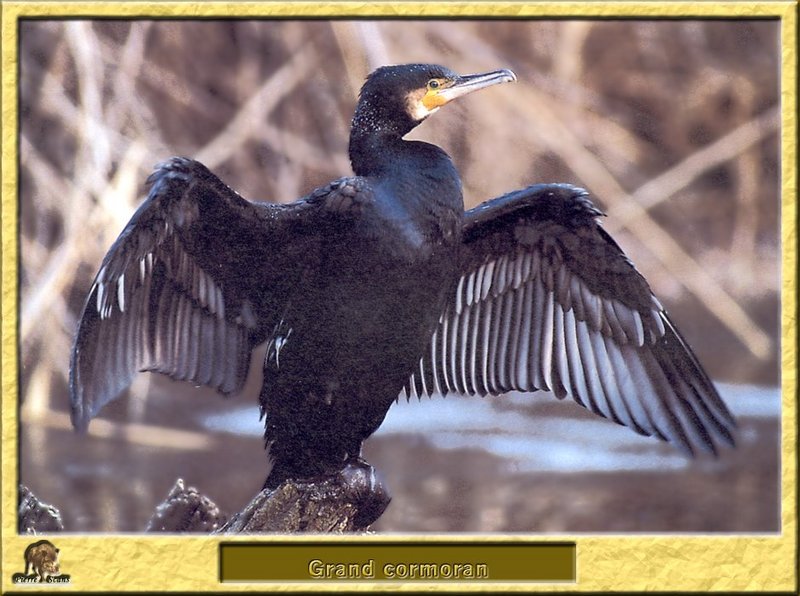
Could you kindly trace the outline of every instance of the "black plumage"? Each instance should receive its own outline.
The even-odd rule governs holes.
[[[268,341],[260,401],[273,467],[265,485],[272,488],[285,479],[335,473],[359,457],[362,442],[378,428],[398,394],[498,394],[513,390],[550,390],[635,431],[667,440],[689,453],[733,443],[734,420],[692,352],[641,275],[598,223],[599,212],[582,189],[562,184],[534,185],[464,212],[460,179],[448,155],[435,145],[401,138],[444,103],[475,89],[515,79],[510,70],[461,77],[438,65],[406,65],[380,68],[366,79],[353,120],[349,152],[355,176],[338,180],[289,205],[247,202],[198,162],[176,157],[159,166],[149,179],[149,195],[106,255],[84,308],[71,359],[70,380],[73,424],[80,429],[129,384],[136,371],[155,371],[231,394],[242,387],[253,348]]]

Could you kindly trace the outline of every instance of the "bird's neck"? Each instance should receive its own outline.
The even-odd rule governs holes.
[[[405,208],[417,214],[418,222],[430,217],[438,220],[443,210],[460,215],[463,211],[463,201],[460,177],[449,156],[440,147],[420,141],[405,141],[399,135],[385,134],[360,135],[351,135],[350,148],[350,158],[355,175],[372,178],[373,183],[389,190],[393,200],[401,202]]]
[[[397,133],[385,131],[378,131],[367,133],[361,133],[355,132],[351,135],[349,149],[349,156],[354,173],[358,176],[371,177],[379,177],[392,169],[393,163],[403,154],[405,143]]]
[[[418,123],[412,121],[408,115],[403,113],[398,114],[389,109],[385,100],[368,97],[359,102],[352,121],[349,151],[350,160],[355,174],[361,176],[379,176],[386,171],[397,158],[403,154],[406,144],[401,138],[413,129]]]
[[[352,169],[357,176],[378,178],[389,177],[393,178],[419,175],[426,171],[437,170],[458,179],[458,174],[452,164],[450,157],[440,148],[434,145],[419,141],[407,141],[402,139],[402,135],[392,131],[380,130],[367,132],[354,130],[350,138],[349,153]]]

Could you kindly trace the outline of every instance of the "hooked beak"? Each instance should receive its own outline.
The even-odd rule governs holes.
[[[438,96],[446,103],[454,99],[475,91],[494,85],[507,82],[513,82],[517,80],[516,75],[510,70],[506,69],[502,69],[485,73],[459,76],[455,83],[450,86],[440,90]]]

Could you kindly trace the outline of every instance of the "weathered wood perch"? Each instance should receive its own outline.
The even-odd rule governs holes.
[[[59,510],[52,506],[39,500],[26,486],[20,484],[19,491],[18,528],[20,534],[34,534],[63,531],[64,527]]]
[[[339,475],[318,481],[286,481],[274,490],[264,490],[255,496],[245,508],[228,519],[212,500],[198,492],[194,487],[186,487],[182,479],[178,479],[164,501],[158,505],[144,532],[233,534],[244,533],[358,533],[367,531],[369,524],[375,521],[388,503],[388,497],[381,493],[378,500],[370,500]],[[59,510],[38,500],[26,486],[20,486],[19,533],[37,534],[64,530]]]
[[[186,488],[183,479],[178,479],[164,501],[157,506],[155,511],[145,527],[145,532],[182,532],[209,533],[219,529],[226,522],[226,517],[212,500],[201,494],[193,487]]]

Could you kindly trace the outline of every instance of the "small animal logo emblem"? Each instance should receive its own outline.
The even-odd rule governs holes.
[[[12,581],[17,584],[34,583],[69,583],[71,577],[60,572],[59,556],[60,550],[54,544],[47,540],[41,540],[28,546],[24,553],[25,573],[15,573],[12,577]]]

